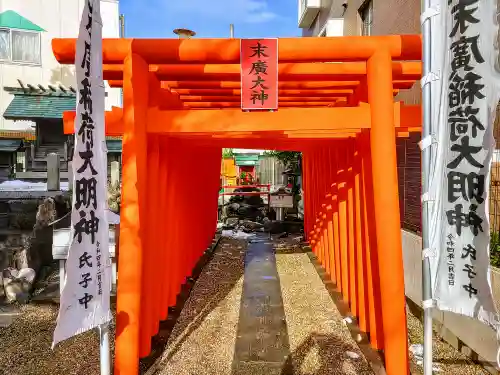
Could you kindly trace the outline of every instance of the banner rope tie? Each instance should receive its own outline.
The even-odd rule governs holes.
[[[439,5],[434,6],[430,7],[429,7],[422,12],[420,18],[421,25],[423,25],[427,20],[440,14],[440,9]]]
[[[427,309],[435,307],[434,306],[434,301],[433,299],[430,299],[422,301],[422,305],[423,309]]]
[[[422,250],[422,259],[433,257],[436,257],[437,254],[435,250],[430,248],[426,248]]]
[[[437,142],[437,138],[433,135],[427,135],[427,136],[423,138],[419,143],[418,141],[418,145],[421,151],[422,151],[429,147],[433,144],[436,144]]]
[[[422,77],[420,81],[421,85],[422,88],[428,84],[432,83],[430,82],[438,81],[440,78],[440,73],[438,72],[432,72],[432,71]]]

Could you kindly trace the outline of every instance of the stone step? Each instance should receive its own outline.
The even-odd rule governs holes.
[[[36,157],[35,159],[34,157],[32,161],[38,163],[42,163],[46,164],[47,162],[47,157]],[[66,163],[66,162],[62,156],[60,154],[60,158],[59,159],[61,163]]]
[[[38,160],[34,160],[32,163],[28,163],[27,167],[29,170],[38,171],[46,171],[47,169],[47,163],[46,161]],[[60,161],[60,166],[61,170],[67,170],[68,166],[68,162],[61,160]]]

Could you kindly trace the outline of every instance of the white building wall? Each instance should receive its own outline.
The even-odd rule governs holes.
[[[317,36],[335,37],[339,37],[344,35],[344,22],[343,18],[332,18],[327,21]]]
[[[41,35],[41,64],[37,66],[14,63],[0,62],[0,114],[2,114],[14,97],[2,89],[7,86],[19,87],[18,79],[27,84],[37,85],[41,84],[45,86],[49,84],[56,85],[61,84],[67,87],[71,86],[76,87],[75,73],[74,66],[60,65],[53,56],[51,42],[53,38],[76,38],[78,34],[81,13],[84,5],[84,0],[0,0],[0,13],[10,10],[14,11],[45,30]],[[101,0],[101,11],[103,22],[103,38],[119,38],[119,0]],[[33,123],[28,121],[15,121],[6,120],[0,115],[0,129],[19,130],[31,129]],[[112,106],[120,106],[120,89],[111,89],[107,87],[106,107],[108,111]]]

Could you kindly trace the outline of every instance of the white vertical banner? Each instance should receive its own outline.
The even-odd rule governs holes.
[[[66,278],[60,300],[60,308],[53,340],[53,347],[59,342],[111,321],[110,300],[111,266],[109,258],[109,227],[106,213],[107,195],[107,176],[104,115],[105,107],[105,89],[103,79],[102,40],[102,24],[99,0],[85,0],[77,42],[75,63],[77,84],[77,105],[75,123],[74,157],[72,165],[74,182],[71,221],[71,243],[66,264]]]
[[[499,74],[497,68],[496,38],[498,30],[496,22],[497,7],[496,0],[434,0],[434,9],[440,13],[434,20],[432,32],[433,46],[432,69],[440,79],[432,84],[433,125],[435,129],[431,170],[430,190],[425,198],[430,200],[429,247],[424,253],[430,257],[433,291],[433,297],[439,309],[472,317],[497,328],[497,313],[492,296],[489,253],[490,228],[489,219],[489,202],[490,170],[495,143],[493,135],[493,127],[499,95]]]

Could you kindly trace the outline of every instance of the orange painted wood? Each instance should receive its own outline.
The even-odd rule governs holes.
[[[346,303],[350,303],[349,294],[349,262],[348,239],[348,228],[347,205],[347,198],[348,200],[346,185],[346,155],[347,151],[344,145],[340,151],[339,149],[339,168],[337,173],[339,196],[338,194],[339,217],[339,237],[341,265],[342,288],[341,290],[343,298]]]
[[[340,81],[328,81],[324,82],[318,81],[305,82],[291,81],[278,82],[278,88],[286,90],[337,90],[341,89],[350,90],[354,90],[361,83],[358,81],[349,81],[344,80]],[[204,89],[226,89],[239,90],[241,86],[240,82],[236,81],[161,81],[168,87],[173,90],[182,89],[193,90]],[[394,80],[393,83],[394,89],[410,89],[415,84],[415,80]],[[123,81],[119,79],[117,80],[108,79],[108,83],[111,87],[118,88],[123,87]]]
[[[303,221],[304,219],[304,240],[309,242],[310,238],[308,232],[309,234],[308,215],[308,209],[309,205],[308,200],[308,195],[306,192],[306,187],[308,184],[308,163],[307,157],[305,152],[302,152],[302,176],[301,197],[303,206],[304,214]]]
[[[347,141],[347,162],[348,166],[345,173],[347,184],[346,182],[347,198],[347,216],[348,242],[349,276],[349,285],[350,307],[352,315],[358,317],[359,315],[358,306],[357,283],[357,267],[359,266],[357,263],[357,252],[355,232],[356,232],[355,221],[354,186],[354,179],[352,166],[353,164],[353,149],[351,141]]]
[[[158,78],[154,73],[150,72],[148,77],[149,81],[149,87],[150,91],[149,98],[149,107],[174,108],[182,108],[183,103],[180,99],[179,94],[171,92],[169,89],[164,87],[165,85]]]
[[[120,254],[118,266],[119,280],[117,287],[117,304],[115,350],[114,373],[118,375],[138,375],[138,370],[141,316],[143,269],[143,257],[145,245],[142,240],[144,236],[147,208],[146,172],[147,166],[147,138],[145,126],[140,126],[147,121],[146,112],[148,100],[148,94],[147,79],[148,71],[146,63],[138,55],[132,55],[125,60],[125,70],[124,74],[127,78],[124,90],[124,123],[122,163],[122,181],[121,208],[120,215],[121,219],[119,240]]]
[[[324,172],[326,176],[326,194],[325,198],[326,226],[326,239],[328,247],[328,258],[330,279],[336,283],[335,254],[333,224],[332,188],[332,184],[334,180],[334,161],[332,157],[332,149],[331,145],[327,145],[325,151],[325,155],[326,167]]]
[[[410,88],[421,75],[421,62],[399,62],[395,60],[421,60],[421,36],[392,36],[371,37],[299,38],[279,39],[280,109],[276,112],[243,112],[238,109],[240,92],[239,39],[193,39],[189,40],[117,39],[103,41],[104,76],[114,88],[124,86],[124,110],[114,109],[106,114],[106,135],[123,135],[123,176],[117,320],[115,375],[138,375],[138,357],[149,354],[150,338],[157,330],[159,319],[163,319],[213,234],[216,217],[202,214],[216,209],[221,147],[237,146],[304,151],[305,232],[315,253],[328,272],[370,336],[372,346],[384,350],[387,375],[408,374],[408,362],[404,286],[399,219],[395,140],[421,129],[421,107],[394,103],[394,95],[398,90]],[[190,213],[190,196],[196,192],[195,185],[184,186],[186,172],[203,156],[207,167],[199,173],[208,188],[199,194],[201,212]],[[54,54],[60,63],[74,63],[75,39],[53,40]],[[74,113],[65,113],[63,118],[66,134],[74,133]],[[359,155],[346,161],[349,143],[357,136]],[[163,229],[165,245],[151,247],[155,235]],[[188,224],[191,219],[200,224],[194,233]],[[160,277],[163,261],[170,275]],[[153,200],[162,211],[161,215],[154,210]],[[171,139],[166,147],[163,141],[167,136]],[[163,191],[168,197],[156,199]],[[344,90],[348,92],[328,92],[324,90]],[[338,64],[315,64],[328,61]]]
[[[357,285],[358,307],[358,319],[360,329],[364,332],[368,332],[368,310],[366,277],[366,272],[367,266],[366,262],[365,249],[363,238],[364,234],[362,220],[362,200],[361,169],[361,144],[358,137],[355,147],[354,160],[353,162],[354,166],[354,187],[355,226],[357,265]]]
[[[171,248],[172,276],[171,292],[172,300],[172,305],[174,305],[181,288],[183,278],[182,271],[183,271],[182,256],[181,252],[175,249],[183,248],[181,233],[182,223],[182,216],[183,208],[181,204],[183,185],[183,169],[184,171],[183,161],[184,153],[182,142],[171,142],[170,149],[172,155],[176,155],[170,166],[171,172],[171,193],[170,206],[169,210],[171,219],[170,230],[172,237],[170,244]]]
[[[337,131],[346,130],[350,133],[356,133],[361,129],[370,127],[369,105],[363,105],[359,107],[331,108],[289,108],[280,110],[276,112],[243,112],[237,109],[223,111],[203,110],[196,111],[182,110],[167,110],[163,111],[156,108],[149,109],[149,118],[150,124],[147,128],[147,132],[164,133],[174,132],[193,133],[221,133],[228,129],[232,132],[251,132],[259,129],[267,131],[296,132],[311,133],[325,131]],[[421,118],[420,106],[410,106],[394,103],[395,126],[402,129],[401,136],[408,136],[408,132],[420,132]],[[105,113],[106,129],[106,135],[115,136],[123,134],[123,109],[114,106],[112,111]],[[65,135],[74,133],[74,119],[77,112],[64,112]],[[303,125],[304,121],[308,121],[314,115],[316,120],[314,126],[308,126],[305,132]]]
[[[161,136],[159,140],[160,164],[159,162],[160,174],[159,198],[161,199],[160,205],[158,209],[161,214],[159,221],[160,228],[158,232],[163,234],[163,241],[159,241],[158,245],[160,249],[159,265],[160,269],[161,284],[160,289],[160,320],[166,320],[168,316],[168,308],[170,305],[170,287],[171,263],[169,257],[169,250],[168,241],[170,234],[169,225],[170,221],[167,214],[169,207],[169,196],[175,193],[169,191],[169,166],[172,156],[169,151],[169,139],[165,136]]]
[[[278,80],[283,82],[290,81],[337,81],[342,80],[349,81],[353,81],[361,79],[366,75],[366,63],[362,62],[345,62],[347,63],[327,64],[308,63],[296,64],[287,64],[283,63],[278,65]],[[153,73],[162,81],[171,80],[228,81],[233,81],[240,82],[241,78],[241,69],[239,64],[170,64],[166,65],[150,65],[149,69]],[[421,63],[417,62],[392,62],[393,80],[418,80],[422,75]],[[103,76],[105,80],[121,80],[123,76],[122,74],[123,66],[119,64],[105,64],[103,67]]]
[[[313,253],[317,256],[319,261],[321,261],[319,251],[319,240],[317,234],[317,229],[319,221],[317,217],[317,197],[318,193],[317,184],[318,175],[317,166],[317,159],[316,150],[310,152],[311,162],[311,181],[312,203],[312,214],[311,231],[312,245]]]
[[[300,64],[291,64],[281,63],[278,67],[278,81],[324,81],[347,80],[355,80],[366,75],[366,63],[362,62],[346,62],[348,63],[330,64],[304,63]],[[240,81],[240,77],[241,69],[239,64],[202,64],[198,65],[194,64],[185,65],[177,64],[170,64],[166,65],[154,65],[150,66],[150,71],[154,72],[160,80],[184,80],[191,79],[223,81]],[[420,62],[393,62],[393,71],[394,79],[416,80],[420,78],[422,73]],[[104,65],[104,79],[119,79],[119,75],[117,71],[121,65]]]
[[[111,111],[105,111],[105,116],[106,136],[119,136],[123,135],[123,112],[122,108],[116,107],[112,107]],[[76,116],[76,111],[64,111],[63,114],[63,128],[64,134],[74,134],[74,123]]]
[[[326,252],[327,254],[325,232],[326,227],[325,226],[326,222],[325,205],[323,202],[325,194],[324,189],[324,182],[325,176],[323,172],[324,170],[323,148],[320,148],[317,153],[317,166],[319,171],[322,171],[318,175],[318,187],[319,185],[318,194],[318,212],[317,214],[320,220],[318,224],[319,232],[318,234],[321,246],[320,248],[321,254],[320,254],[322,266],[327,270],[327,259]]]
[[[167,216],[169,225],[168,238],[167,244],[169,249],[168,256],[168,260],[169,264],[168,269],[170,273],[169,280],[169,306],[175,306],[180,287],[178,276],[180,266],[179,257],[179,251],[176,251],[178,244],[178,231],[179,221],[177,217],[178,204],[177,189],[181,188],[182,181],[179,177],[179,171],[183,171],[178,159],[181,157],[179,147],[180,143],[178,139],[169,141],[169,156],[168,189],[166,193],[168,195],[167,204]]]
[[[147,245],[144,252],[145,260],[143,270],[144,279],[143,286],[143,299],[141,315],[143,316],[141,329],[145,334],[141,333],[141,337],[144,341],[140,343],[144,350],[141,350],[141,357],[149,355],[151,348],[151,338],[158,332],[154,332],[159,328],[158,319],[156,315],[158,296],[159,296],[157,275],[158,275],[156,258],[158,257],[157,245],[155,239],[157,219],[158,196],[159,160],[159,144],[158,135],[148,135],[148,147],[147,151],[148,155],[147,171],[148,201],[148,210],[147,220],[145,224],[147,233],[146,241]]]
[[[353,90],[345,89],[335,89],[325,90],[311,89],[293,90],[289,89],[287,90],[279,89],[278,94],[282,97],[344,97],[350,94],[352,94]],[[172,89],[172,92],[175,92],[182,96],[235,96],[239,98],[241,95],[241,89],[222,89]]]
[[[384,346],[384,332],[382,328],[382,304],[380,294],[380,285],[378,263],[378,252],[375,229],[375,219],[373,201],[373,181],[371,169],[370,135],[366,130],[360,137],[362,161],[361,169],[363,197],[362,199],[364,244],[367,270],[367,289],[368,301],[370,342],[372,347],[377,350],[383,350]]]
[[[337,278],[335,264],[336,260],[335,259],[334,235],[333,226],[333,217],[332,206],[331,202],[327,207],[328,213],[328,218],[327,223],[326,234],[328,246],[328,253],[329,271],[330,279],[334,282],[336,282]]]
[[[378,258],[382,305],[382,312],[384,336],[384,348],[386,356],[386,369],[388,374],[398,374],[405,375],[409,373],[408,338],[406,327],[406,302],[405,298],[400,219],[397,170],[394,123],[392,88],[391,58],[389,53],[382,51],[374,54],[367,62],[368,78],[368,95],[371,106],[372,126],[370,130],[371,136],[372,175],[373,181],[374,208],[376,224],[376,236],[378,249],[383,249],[383,255]]]
[[[328,150],[327,145],[321,149],[322,163],[322,168],[323,186],[321,211],[323,220],[322,227],[322,236],[324,245],[325,269],[331,280],[332,275],[331,266],[331,256],[330,239],[328,233],[328,225],[331,217],[329,200],[331,196],[328,187],[329,181],[331,177],[329,174],[329,165],[330,161],[328,158]]]
[[[340,129],[346,126],[344,119],[349,119],[349,128],[369,128],[370,120],[369,115],[370,111],[369,105],[353,108],[327,108],[319,109],[308,108],[300,109],[292,108],[280,110],[276,112],[244,112],[240,110],[208,111],[184,111],[178,110],[162,111],[155,109],[149,109],[147,132],[157,133],[172,132],[180,133],[201,132],[211,133],[216,132],[230,132],[253,131],[260,129],[264,131],[291,131],[304,129],[304,121],[308,122],[312,115],[316,121],[307,128],[318,130]]]
[[[189,95],[181,95],[180,98],[184,103],[193,102],[237,102],[238,106],[241,106],[241,96],[213,96],[207,95],[203,96]],[[282,102],[326,102],[322,104],[326,106],[326,105],[333,102],[336,102],[338,97],[326,96],[325,97],[319,96],[294,96],[290,97],[284,96],[280,96],[278,101]]]
[[[333,234],[334,248],[335,270],[337,289],[341,292],[343,287],[342,278],[342,262],[340,242],[340,233],[339,212],[338,193],[337,188],[337,184],[335,184],[332,189],[332,208],[333,212],[332,219]]]
[[[321,151],[320,158],[321,156],[322,182],[322,200],[321,211],[323,219],[322,228],[322,233],[324,248],[324,258],[325,268],[328,274],[331,275],[330,254],[330,244],[328,234],[328,221],[327,212],[328,198],[329,190],[328,192],[329,179],[330,177],[328,173],[329,169],[329,165],[328,152],[327,146],[321,147]]]
[[[188,109],[210,109],[208,108],[217,109],[240,109],[241,105],[239,101],[227,101],[223,102],[185,102],[184,107]],[[332,101],[327,102],[323,101],[319,102],[307,101],[300,101],[300,98],[297,98],[297,101],[291,102],[285,102],[279,101],[279,109],[284,108],[291,108],[297,107],[302,108],[327,107],[336,102]]]
[[[342,80],[340,81],[320,82],[316,81],[310,82],[297,82],[292,81],[278,82],[278,89],[284,89],[300,90],[305,89],[348,89],[352,90],[356,88],[359,83],[358,81],[348,81]],[[168,85],[167,86],[174,90],[178,88],[181,89],[241,89],[241,83],[237,81],[175,81],[169,80],[164,82]],[[409,82],[413,85],[414,81],[405,81],[407,87]],[[121,82],[116,84],[118,84],[120,88],[122,84]],[[398,81],[395,81],[395,85],[397,85]]]
[[[318,234],[319,230],[318,225],[319,225],[318,210],[319,201],[318,197],[319,195],[318,180],[318,176],[319,172],[318,169],[318,165],[317,150],[313,150],[311,153],[311,164],[312,186],[311,184],[312,192],[312,197],[313,201],[312,206],[313,210],[312,211],[313,216],[312,217],[313,220],[312,225],[312,236],[314,245],[313,250],[316,255],[321,262],[321,255],[319,252],[319,243]]]
[[[313,62],[366,60],[377,50],[384,49],[396,60],[421,60],[421,35],[393,35],[384,36],[361,37],[357,36],[313,38],[280,38],[278,51],[279,61],[284,62]],[[150,64],[197,63],[229,63],[238,64],[240,60],[240,39],[130,39],[103,39],[103,60],[105,64],[123,63],[124,59],[132,52],[141,56]],[[76,38],[52,39],[52,48],[57,61],[62,64],[75,64]]]

